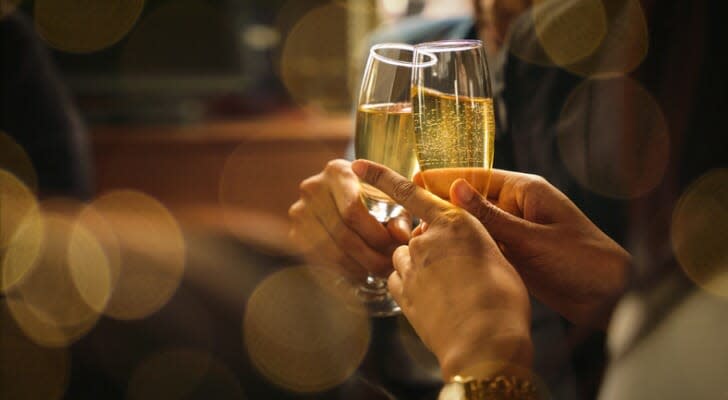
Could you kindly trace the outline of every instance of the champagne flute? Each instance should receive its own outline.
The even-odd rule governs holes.
[[[480,192],[486,194],[490,179],[494,152],[495,124],[493,101],[489,78],[489,72],[482,43],[478,40],[445,40],[415,45],[413,62],[417,65],[412,74],[412,92],[413,114],[417,156],[424,185],[428,190],[444,199],[449,199],[449,187],[457,178],[464,178]]]
[[[355,150],[356,157],[370,160],[387,166],[402,175],[411,179],[417,169],[417,161],[415,156],[411,98],[412,59],[414,47],[410,45],[394,43],[386,43],[373,46],[370,50],[360,90],[356,117]],[[364,284],[357,288],[357,294],[372,316],[388,316],[400,313],[400,309],[387,290],[386,279],[376,277],[370,274]],[[387,223],[390,219],[401,215],[403,208],[384,193],[361,181],[361,196],[371,215],[382,223]]]

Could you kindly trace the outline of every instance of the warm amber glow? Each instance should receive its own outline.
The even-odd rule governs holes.
[[[587,77],[610,77],[628,74],[638,66],[646,56],[649,46],[647,26],[644,13],[638,0],[616,1],[592,0],[539,0],[528,13],[530,18],[515,25],[509,45],[512,54],[528,62],[540,65],[561,67],[575,74]]]
[[[106,257],[101,247],[92,235],[81,230],[74,231],[73,220],[60,214],[48,214],[43,217],[42,247],[35,266],[8,295],[8,304],[18,324],[28,336],[38,343],[47,346],[63,346],[68,345],[90,330],[99,318],[99,313],[89,306],[77,289],[77,285],[72,276],[72,270],[83,273],[83,285],[89,298],[102,306],[108,298],[111,290]],[[36,233],[30,229],[20,230],[15,239],[21,243],[25,241],[34,242]]]
[[[178,287],[183,276],[185,263],[185,242],[180,228],[176,220],[164,206],[153,198],[138,192],[124,190],[111,192],[100,197],[93,202],[95,209],[104,219],[115,235],[120,249],[120,268],[114,286],[114,290],[105,310],[105,314],[118,319],[134,319],[143,318],[153,313],[166,304]],[[112,281],[117,273],[112,271]]]
[[[322,391],[344,382],[357,368],[365,355],[370,338],[369,321],[364,311],[334,295],[330,291],[322,288],[320,278],[313,278],[309,267],[295,267],[284,269],[273,274],[260,283],[248,301],[243,327],[245,344],[252,362],[264,376],[277,385],[298,392],[311,392]]]
[[[26,338],[17,328],[9,313],[5,301],[0,301],[0,399],[43,399],[53,400],[62,398],[68,384],[70,373],[70,355],[66,349],[57,349],[41,347]]]
[[[11,173],[15,176],[32,191],[37,191],[37,175],[31,159],[25,150],[17,142],[4,132],[0,131],[0,168]]]
[[[347,111],[351,101],[351,94],[347,85],[347,63],[348,49],[346,39],[347,9],[334,3],[313,9],[297,22],[287,35],[282,50],[280,64],[282,80],[294,100],[299,104],[315,110],[328,111]]]
[[[559,1],[547,1],[537,1],[531,12],[536,34],[545,52],[555,64],[562,66],[571,65],[589,56],[599,47],[607,32],[607,22],[606,13],[601,0]]]
[[[666,120],[659,106],[651,94],[637,82],[629,78],[587,79],[571,93],[562,110],[558,124],[558,145],[561,157],[567,169],[581,185],[601,195],[614,198],[632,198],[640,196],[648,192],[661,182],[669,158],[670,144]]]
[[[116,0],[96,1],[74,0],[35,0],[34,16],[38,32],[50,46],[62,51],[77,53],[86,53],[101,50],[118,42],[131,30],[139,17],[144,7],[144,0]]]
[[[728,297],[728,248],[725,244],[725,240],[728,236],[728,169],[723,168],[710,171],[691,184],[681,197],[673,215],[671,230],[672,247],[678,261],[688,277],[705,290],[716,295]]]
[[[236,400],[246,398],[237,378],[226,365],[208,353],[200,350],[182,348],[165,351],[154,355],[146,359],[137,367],[129,381],[127,396],[128,400],[215,398]]]
[[[0,292],[6,291],[22,279],[22,278],[33,266],[41,245],[42,228],[36,199],[29,189],[14,175],[0,168]],[[16,236],[21,229],[26,232],[24,240],[17,240]]]

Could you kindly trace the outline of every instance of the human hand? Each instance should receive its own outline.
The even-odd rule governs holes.
[[[531,293],[542,302],[556,310],[574,323],[606,327],[615,301],[625,286],[631,259],[630,254],[600,230],[561,192],[539,176],[493,169],[487,199],[462,180],[452,184],[450,199],[454,204],[467,210],[479,220],[498,243],[506,257],[516,268]]]
[[[365,160],[356,160],[351,168],[365,181],[378,188],[427,223],[427,230],[410,240],[409,245],[398,247],[393,256],[395,270],[388,279],[389,290],[424,343],[437,357],[446,380],[455,375],[486,376],[529,368],[532,360],[532,344],[530,338],[530,304],[526,288],[515,270],[504,257],[482,224],[473,216],[419,187],[386,167]],[[502,370],[482,370],[499,364]]]
[[[356,176],[351,170],[351,162],[344,160],[334,160],[329,162],[322,172],[306,179],[300,185],[301,197],[289,208],[289,215],[292,223],[289,236],[309,262],[331,268],[353,281],[365,279],[368,271],[379,276],[386,276],[392,271],[391,254],[397,246],[408,241],[410,236],[411,221],[407,214],[391,220],[385,226],[372,217],[360,199],[360,185]]]

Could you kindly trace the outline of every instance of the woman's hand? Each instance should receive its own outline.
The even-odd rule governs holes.
[[[481,222],[500,245],[506,257],[516,268],[531,293],[541,301],[577,324],[592,324],[604,328],[608,322],[614,302],[621,293],[626,283],[631,257],[628,252],[621,247],[600,230],[561,192],[539,176],[499,170],[493,170],[487,199],[477,192],[465,181],[455,182],[451,188],[450,201],[468,211]]]
[[[380,189],[427,223],[427,230],[396,250],[393,257],[395,271],[390,276],[388,282],[390,291],[422,340],[437,355],[445,380],[457,374],[489,376],[530,367],[532,356],[532,345],[530,339],[530,304],[526,289],[515,269],[511,266],[481,223],[469,213],[435,196],[385,167],[368,161],[359,160],[352,163],[352,169],[365,181]],[[483,370],[499,363],[510,366],[499,370]]]
[[[392,271],[391,254],[397,246],[408,241],[410,236],[411,221],[407,215],[389,221],[385,227],[370,215],[360,198],[360,185],[356,176],[351,170],[351,162],[344,160],[334,160],[329,162],[322,172],[303,181],[300,185],[301,198],[288,209],[292,225],[289,235],[308,261],[315,264],[329,267],[352,280],[363,280],[368,272],[385,277]]]

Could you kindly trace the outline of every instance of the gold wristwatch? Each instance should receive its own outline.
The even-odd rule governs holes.
[[[500,375],[495,377],[487,379],[476,379],[472,377],[467,377],[455,376],[450,383],[445,385],[438,396],[438,400],[540,400],[535,386],[530,381],[513,376]]]

